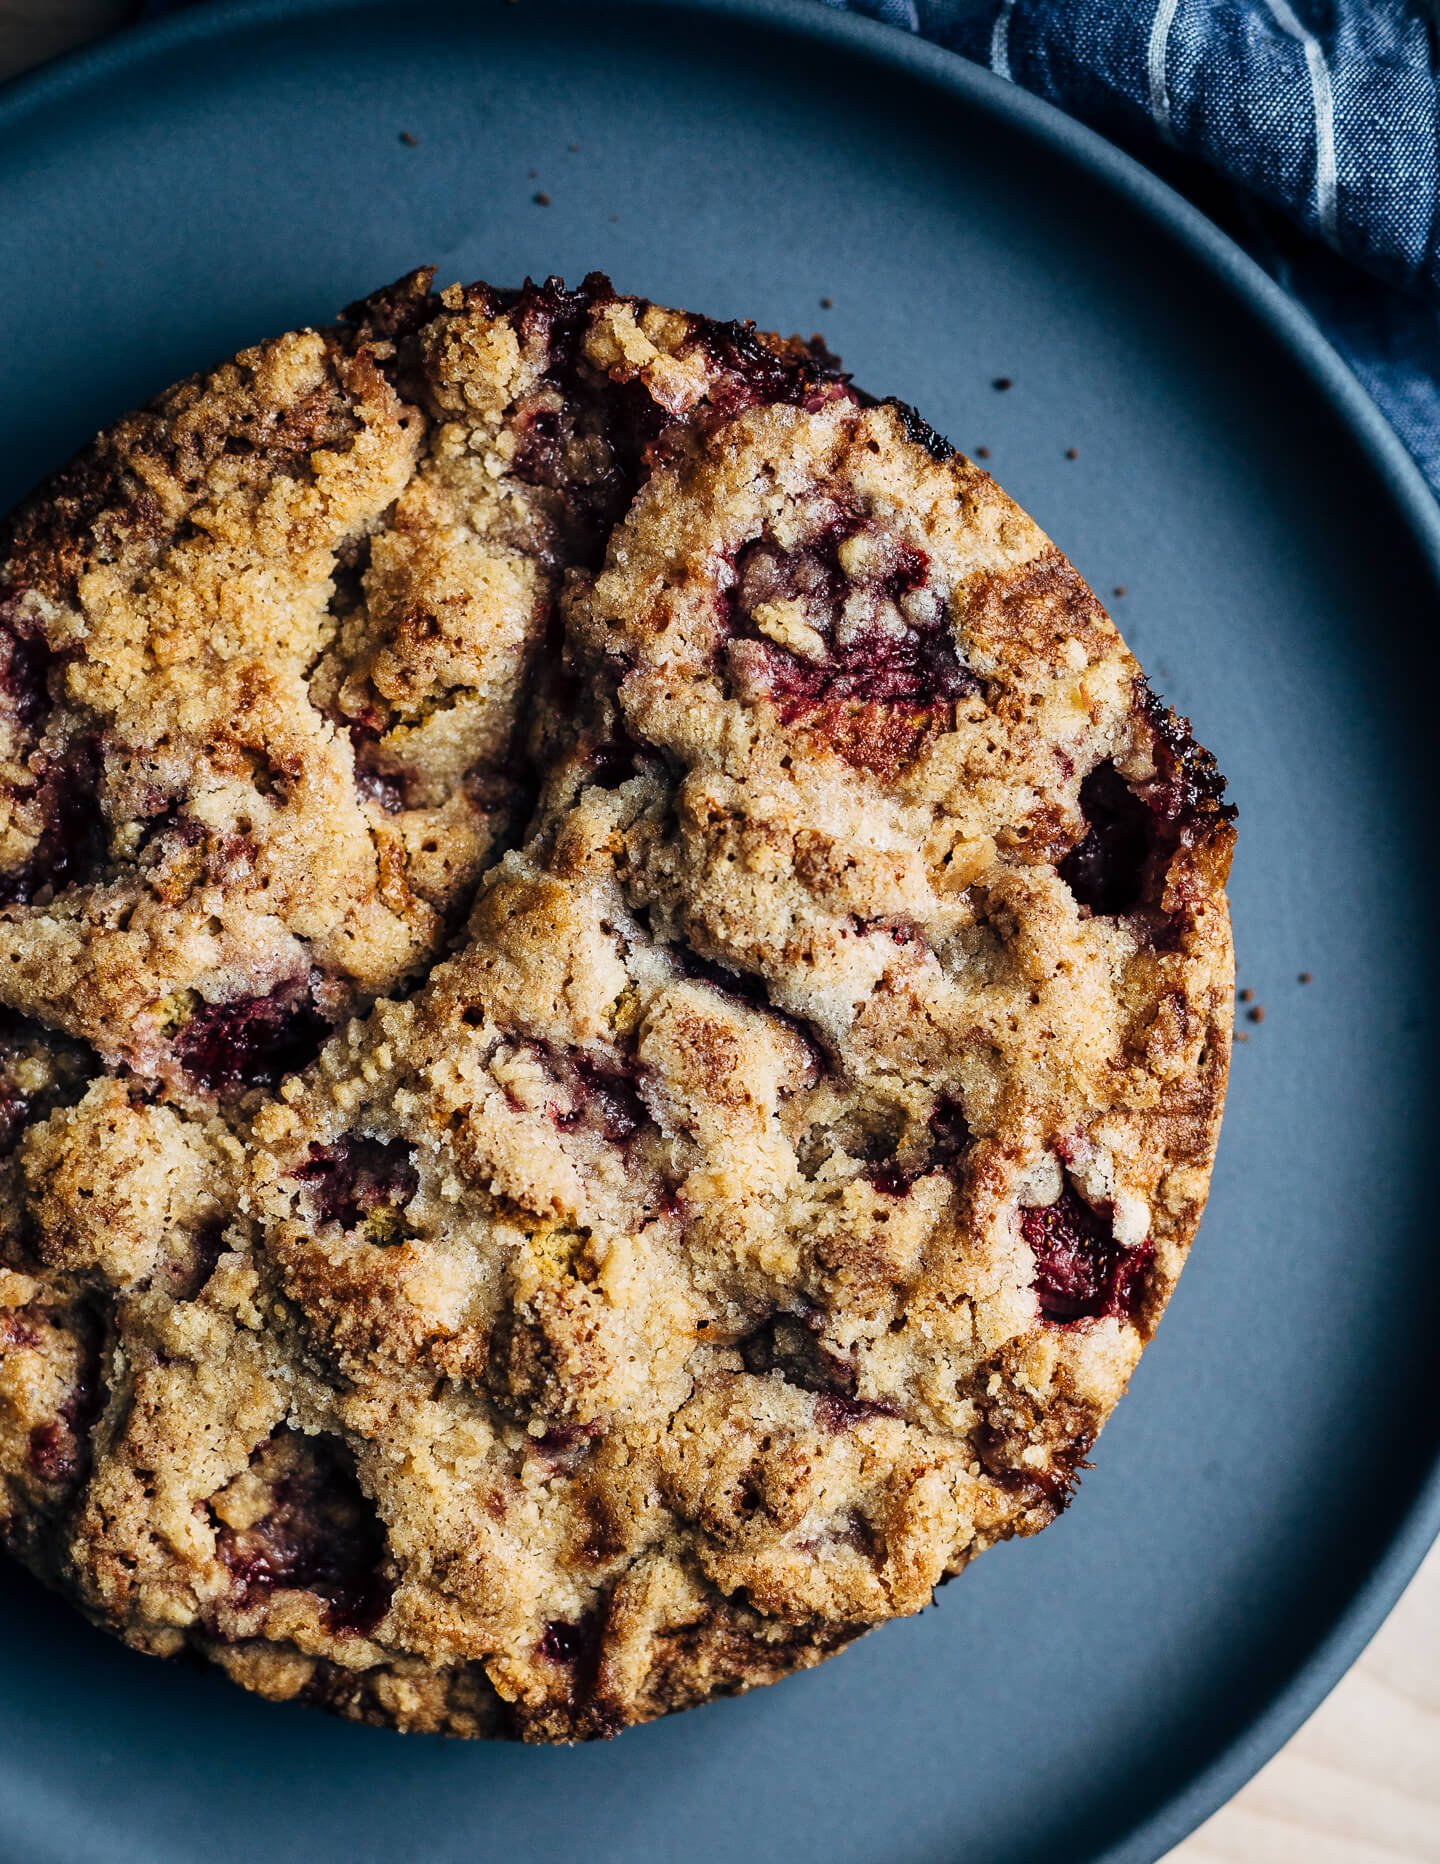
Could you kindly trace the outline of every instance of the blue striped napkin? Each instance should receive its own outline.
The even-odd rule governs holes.
[[[1060,106],[1137,155],[1219,221],[1316,319],[1393,424],[1438,494],[1440,480],[1440,0],[814,0],[921,34]],[[187,0],[140,0],[143,16],[172,11]]]

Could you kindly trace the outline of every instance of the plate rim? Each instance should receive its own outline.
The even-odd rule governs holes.
[[[1178,244],[1263,325],[1357,443],[1440,588],[1440,503],[1394,428],[1306,310],[1205,214],[1126,151],[1044,99],[916,33],[836,8],[835,0],[529,0],[529,7],[582,8],[590,16],[605,6],[685,18],[707,16],[788,34],[865,58],[941,92],[1025,135],[1050,155],[1100,182]],[[1074,1864],[1155,1864],[1237,1793],[1283,1746],[1346,1674],[1388,1616],[1440,1534],[1440,1447],[1405,1514],[1366,1574],[1288,1673],[1207,1765],[1107,1845]],[[95,83],[132,74],[150,59],[308,17],[384,9],[394,0],[194,0],[181,11],[133,25],[0,82],[0,136],[23,129],[26,117],[61,106]],[[470,21],[487,11],[500,14],[502,0],[419,0],[425,6],[463,12]]]

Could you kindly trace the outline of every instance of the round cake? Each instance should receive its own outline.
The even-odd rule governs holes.
[[[11,1553],[139,1650],[199,1654],[251,1689],[404,1729],[570,1742],[773,1680],[924,1604],[981,1550],[1055,1519],[1173,1290],[1207,1195],[1230,1053],[1233,959],[1224,886],[1234,834],[1215,763],[1153,693],[1092,591],[1025,513],[904,405],[859,392],[820,340],[782,339],[583,284],[433,289],[422,270],[319,328],[264,343],[116,425],[13,515],[0,543],[0,1512]]]

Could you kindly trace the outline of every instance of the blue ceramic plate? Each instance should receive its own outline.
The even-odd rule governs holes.
[[[448,279],[609,270],[624,289],[785,330],[822,326],[865,385],[912,400],[965,450],[990,447],[995,472],[1107,596],[1150,673],[1219,755],[1242,813],[1234,896],[1242,976],[1267,1012],[1237,1056],[1215,1192],[1190,1269],[1069,1515],[1035,1542],[995,1550],[918,1619],[885,1629],[815,1673],[578,1752],[475,1748],[348,1727],[125,1652],[13,1572],[0,1579],[0,1847],[27,1864],[305,1859],[709,1864],[755,1858],[834,1864],[1155,1860],[1286,1738],[1372,1633],[1440,1522],[1436,1414],[1426,1370],[1436,1320],[1433,714],[1440,525],[1399,445],[1309,325],[1198,215],[1099,140],[1008,86],[914,40],[799,0],[694,5],[296,1],[203,8],[28,80],[0,104],[0,508],[125,407],[248,341],[312,320],[425,259]]]

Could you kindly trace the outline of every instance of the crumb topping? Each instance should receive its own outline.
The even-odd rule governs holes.
[[[584,1740],[814,1664],[879,1621],[918,1610],[980,1551],[1056,1518],[1159,1318],[1200,1220],[1223,1102],[1233,1009],[1226,879],[1234,828],[1213,761],[1150,689],[1098,600],[1030,518],[907,407],[860,393],[825,348],[617,295],[605,279],[435,291],[427,270],[351,307],[341,324],[264,343],[115,426],[11,518],[0,545],[0,1505],[11,1551],[141,1650],[201,1653],[246,1687],[404,1729]]]

